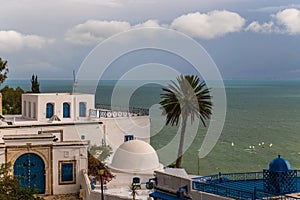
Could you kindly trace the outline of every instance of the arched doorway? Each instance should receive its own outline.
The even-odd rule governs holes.
[[[20,185],[25,188],[35,188],[35,192],[39,194],[44,194],[45,192],[45,166],[44,162],[41,158],[41,157],[35,154],[31,153],[27,153],[22,155],[15,161],[14,166],[14,176],[20,179]]]

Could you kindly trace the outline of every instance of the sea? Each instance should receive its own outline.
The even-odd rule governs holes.
[[[190,173],[204,175],[219,173],[238,172],[259,172],[268,167],[270,162],[279,155],[288,160],[294,169],[300,169],[300,81],[296,80],[257,81],[245,80],[224,80],[227,99],[227,110],[225,124],[221,135],[217,143],[212,150],[206,157],[199,159],[198,155],[198,151],[208,128],[199,127],[197,134],[192,144],[183,156],[183,161],[182,166]],[[131,106],[141,108],[150,108],[151,106],[160,102],[160,95],[164,86],[160,84],[150,83],[137,88],[131,96],[129,102]],[[152,134],[156,128],[156,124],[151,122],[151,144],[156,150],[167,144],[179,127],[166,126],[157,134]],[[71,92],[73,88],[73,80],[40,80],[40,88],[41,92]],[[112,91],[114,87],[114,81],[101,81],[95,91],[97,105],[109,105],[111,100]],[[29,91],[31,86],[30,80],[13,80],[9,79],[0,86],[8,85],[13,88],[19,86],[25,91]],[[174,149],[174,154],[177,150],[178,149]]]

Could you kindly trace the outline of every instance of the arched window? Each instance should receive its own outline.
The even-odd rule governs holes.
[[[54,112],[54,104],[52,103],[47,103],[46,106],[46,118],[51,118],[53,116]]]
[[[79,105],[79,117],[86,117],[86,102],[80,102]]]
[[[70,103],[64,102],[63,105],[63,118],[70,118]]]

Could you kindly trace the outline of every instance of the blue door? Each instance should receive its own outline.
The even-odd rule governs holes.
[[[54,104],[50,103],[47,103],[46,106],[46,118],[51,118],[53,116],[54,112]]]
[[[20,179],[20,185],[24,188],[34,188],[36,193],[40,194],[44,194],[45,192],[45,166],[43,161],[38,155],[31,153],[26,153],[28,154],[24,154],[18,158],[14,164],[14,176]]]

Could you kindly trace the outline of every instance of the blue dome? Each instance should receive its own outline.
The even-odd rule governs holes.
[[[284,158],[280,158],[280,156],[277,157],[279,158],[275,158],[274,161],[273,159],[269,165],[269,170],[275,172],[285,172],[291,170],[291,166],[289,162],[285,159]]]

